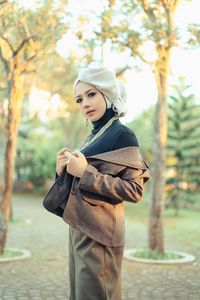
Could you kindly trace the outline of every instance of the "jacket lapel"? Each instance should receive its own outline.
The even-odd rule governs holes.
[[[144,169],[144,170],[148,169],[148,165],[143,160],[138,147],[136,147],[130,146],[132,147],[127,147],[111,151],[102,153],[101,154],[85,157],[89,160],[96,159],[118,164],[135,168]]]

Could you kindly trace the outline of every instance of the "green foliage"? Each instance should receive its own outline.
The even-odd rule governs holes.
[[[152,162],[153,156],[153,145],[154,141],[153,128],[153,124],[152,120],[154,119],[155,107],[156,106],[151,106],[150,108],[145,111],[135,118],[132,122],[127,124],[128,127],[132,129],[135,133],[138,139],[141,149],[143,153],[142,153],[144,157],[148,162]]]
[[[156,61],[161,65],[164,61],[163,57],[166,56],[166,51],[175,45],[177,45],[178,36],[177,29],[173,27],[173,22],[170,21],[173,17],[178,1],[168,3],[165,1],[149,1],[149,2],[141,0],[135,1],[126,0],[124,1],[111,1],[98,17],[97,27],[95,28],[96,40],[101,41],[103,45],[109,39],[112,43],[112,50],[116,50],[117,52],[121,52],[129,50],[129,55],[135,58],[134,61],[134,68],[137,63],[138,57],[142,62],[149,63],[156,71],[155,64]],[[145,48],[146,46],[154,51],[154,55],[149,56]]]
[[[176,209],[180,204],[185,207],[196,206],[199,201],[199,189],[198,189],[200,181],[199,167],[200,163],[199,157],[200,149],[200,119],[199,121],[200,110],[199,105],[195,103],[195,96],[190,91],[190,87],[185,84],[183,79],[174,89],[174,94],[170,96],[169,107],[168,138],[168,157],[167,162],[168,176],[167,183],[168,199],[167,206],[173,205]],[[154,138],[153,133],[153,128],[155,107],[153,106],[145,111],[131,122],[132,123],[126,124],[135,132],[138,139],[145,158],[148,162],[152,162]]]
[[[26,118],[22,121],[19,132],[19,138],[17,151],[16,170],[17,179],[19,180],[32,182],[36,186],[43,186],[48,179],[53,179],[55,175],[56,158],[56,154],[61,148],[66,147],[73,151],[80,142],[82,138],[88,134],[89,129],[82,125],[84,121],[80,114],[74,113],[68,118],[59,118],[52,120],[47,123],[42,122],[36,117],[30,120],[26,120]]]
[[[43,127],[39,120],[35,118],[32,120],[25,123],[22,123],[20,127],[18,144],[16,162],[16,171],[18,180],[30,181],[36,185],[40,186],[44,184],[45,180],[52,177],[55,172],[55,153],[57,152],[59,145],[59,141],[58,137],[53,134],[48,138],[48,131],[43,124]],[[53,142],[56,138],[58,145]]]
[[[72,60],[68,59],[68,62],[63,58],[59,56],[56,50],[57,41],[59,41],[68,28],[68,23],[64,22],[66,1],[60,1],[55,4],[54,1],[42,1],[33,9],[27,9],[22,6],[16,1],[6,1],[0,8],[0,91],[1,102],[6,102],[9,95],[9,89],[14,85],[19,86],[19,78],[23,73],[25,80],[25,85],[19,90],[24,92],[19,99],[23,101],[23,94],[28,95],[30,88],[33,84],[39,88],[47,90],[54,95],[60,95],[61,100],[66,103],[63,113],[70,111],[77,111],[72,101],[73,83],[76,73],[76,69],[73,64]],[[57,132],[51,135],[48,139],[44,138],[49,130],[44,130],[44,125],[34,120],[29,120],[22,124],[20,128],[16,167],[17,178],[31,181],[38,184],[43,184],[45,178],[49,178],[55,168],[55,154],[62,144],[63,146],[61,134]],[[28,100],[25,96],[24,103],[24,113],[28,117],[29,112],[26,106],[28,106]],[[0,155],[3,156],[5,140],[1,134],[1,150]],[[15,83],[11,80],[14,70],[18,77],[15,77]],[[1,117],[0,125],[3,133],[5,127]],[[58,141],[54,148],[47,146],[55,144],[53,138]],[[8,116],[4,113],[3,117],[5,120]],[[4,104],[0,103],[0,109]],[[0,169],[0,175],[4,172]]]
[[[69,58],[67,62],[63,57],[62,59],[55,50],[54,52],[42,58],[39,64],[36,65],[36,69],[35,74],[30,77],[29,81],[34,81],[35,85],[38,89],[42,89],[48,91],[53,95],[59,95],[66,107],[66,111],[75,112],[77,111],[77,106],[74,100],[73,89],[73,84],[76,78],[77,74],[77,67],[74,63],[72,59]]]
[[[61,38],[63,33],[67,30],[68,26],[67,24],[63,22],[63,9],[62,5],[56,7],[53,1],[45,1],[34,10],[22,8],[17,1],[8,2],[1,6],[3,6],[3,10],[1,10],[0,27],[0,71],[2,70],[0,78],[0,87],[5,90],[9,90],[9,82],[12,72],[18,67],[18,75],[23,74],[30,74],[35,71],[37,64],[41,63],[41,59],[55,52],[56,43]],[[28,88],[26,81],[25,89]]]
[[[195,47],[199,47],[200,45],[200,25],[198,24],[190,24],[189,28],[188,26],[188,31],[190,34],[189,38],[187,42],[188,42],[189,46]]]
[[[189,199],[185,191],[197,191],[200,183],[200,170],[199,172],[200,160],[199,156],[200,150],[200,121],[199,117],[200,113],[200,105],[195,103],[195,96],[190,91],[190,86],[186,85],[183,79],[181,79],[179,85],[174,87],[174,93],[169,104],[169,112],[168,116],[169,120],[168,141],[168,183],[172,185],[169,194],[169,196],[176,207],[178,204],[179,199],[183,203]]]

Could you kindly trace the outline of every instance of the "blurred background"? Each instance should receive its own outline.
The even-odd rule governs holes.
[[[55,155],[58,150],[66,146],[73,150],[90,131],[92,125],[86,126],[84,118],[77,109],[73,96],[73,84],[79,68],[85,66],[93,60],[102,62],[115,71],[126,87],[128,96],[128,114],[120,120],[133,130],[138,138],[143,156],[153,171],[155,155],[154,151],[156,131],[160,137],[164,137],[164,149],[161,143],[157,145],[166,151],[165,170],[159,177],[164,177],[165,183],[161,193],[164,206],[178,215],[180,209],[200,210],[199,188],[200,176],[200,79],[199,75],[200,63],[200,30],[197,0],[189,1],[110,1],[87,0],[83,1],[50,0],[46,1],[20,1],[0,1],[0,189],[2,193],[2,215],[6,221],[12,216],[12,183],[14,194],[27,198],[31,193],[37,199],[44,195],[52,184],[55,174]],[[146,187],[144,201],[149,205],[151,201],[151,182]],[[157,102],[166,111],[159,117],[156,108]],[[161,123],[166,119],[165,126]],[[164,128],[163,132],[158,130]]]
[[[199,211],[200,207],[200,47],[199,0],[177,0],[123,0],[67,0],[0,0],[0,193],[0,262],[3,255],[14,256],[6,248],[26,248],[32,252],[31,258],[22,262],[5,263],[0,265],[0,299],[65,299],[69,293],[67,253],[67,227],[63,220],[45,210],[42,204],[43,197],[54,181],[56,152],[63,147],[68,147],[72,150],[85,138],[92,128],[78,111],[73,95],[73,84],[79,69],[94,60],[104,63],[116,72],[118,78],[125,84],[128,96],[128,114],[120,120],[134,131],[139,141],[141,153],[150,168],[151,178],[146,184],[142,201],[135,205],[125,202],[126,214],[126,248],[148,248],[163,254],[165,249],[187,251],[196,255],[196,262],[188,267],[141,266],[123,261],[122,274],[122,299],[181,299],[194,300],[199,299],[200,225]]]

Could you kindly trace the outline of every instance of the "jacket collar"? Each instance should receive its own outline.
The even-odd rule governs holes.
[[[118,164],[135,168],[143,169],[144,170],[148,169],[148,165],[143,160],[138,147],[132,146],[128,147],[126,147],[115,150],[114,150],[91,156],[87,156],[85,157],[89,160],[96,159],[104,161]]]

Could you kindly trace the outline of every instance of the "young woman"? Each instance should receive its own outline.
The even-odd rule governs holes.
[[[77,104],[83,114],[93,125],[93,130],[84,144],[71,154],[67,148],[61,149],[57,154],[57,162],[56,171],[59,176],[65,168],[69,174],[74,177],[63,215],[63,220],[69,224],[69,262],[70,284],[70,300],[121,300],[120,278],[124,244],[124,201],[137,202],[142,198],[143,185],[149,178],[148,168],[140,154],[137,138],[133,132],[119,121],[119,117],[124,116],[126,112],[126,95],[123,85],[116,78],[114,73],[100,64],[93,63],[80,72],[74,86],[74,93]]]

